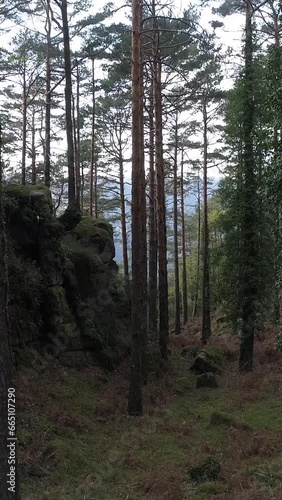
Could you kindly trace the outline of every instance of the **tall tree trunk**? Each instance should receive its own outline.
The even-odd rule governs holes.
[[[51,19],[50,4],[50,0],[46,0],[45,8],[46,12],[46,35],[47,39],[46,50],[46,79],[45,102],[45,133],[44,156],[44,181],[46,186],[50,187],[51,178],[50,169],[51,167],[50,163],[51,153],[51,51],[52,47],[51,32]]]
[[[174,157],[174,193],[173,197],[174,203],[174,212],[173,216],[174,222],[173,221],[174,229],[174,263],[175,285],[175,333],[176,335],[180,334],[181,329],[180,318],[180,296],[179,273],[178,245],[178,202],[177,198],[178,192],[178,167],[177,163],[178,159],[178,116],[176,113],[175,126],[175,134]]]
[[[200,180],[200,176],[198,173],[197,192],[197,206],[198,218],[197,241],[197,260],[196,283],[196,290],[193,309],[193,317],[195,317],[198,311],[199,290],[200,286],[200,267],[201,245],[201,203]]]
[[[84,163],[82,160],[81,165],[81,203],[80,201],[81,207],[81,212],[83,212],[84,208],[84,190],[85,186],[84,171]]]
[[[124,183],[124,176],[123,159],[122,148],[121,125],[120,123],[119,140],[119,172],[120,190],[121,212],[121,222],[122,236],[123,258],[124,271],[125,279],[128,286],[129,280],[129,274],[128,253],[127,238],[126,215],[126,205]]]
[[[280,304],[281,288],[279,284],[281,272],[280,273],[281,250],[280,252],[281,230],[280,216],[281,212],[281,202],[279,200],[274,209],[274,214],[275,226],[274,230],[275,246],[275,269],[277,285],[275,288],[273,321],[278,324],[281,318]],[[274,4],[274,1],[270,1],[273,17],[274,36],[275,40],[276,58],[275,71],[278,83],[281,79],[281,62],[280,33],[279,12]],[[273,132],[273,142],[274,164],[278,166],[279,159],[281,152],[281,131],[279,132],[277,124],[275,124]],[[281,107],[281,97],[277,110],[280,114]],[[279,96],[281,95],[279,91]]]
[[[185,212],[184,186],[184,152],[182,147],[181,158],[181,215],[182,237],[182,265],[183,263],[182,272],[182,289],[183,311],[183,324],[186,325],[188,321],[188,299],[187,276],[186,250]]]
[[[97,178],[97,167],[95,149],[95,138],[96,116],[96,103],[95,80],[95,60],[93,56],[92,58],[92,113],[91,136],[91,154],[90,177],[90,216],[93,216],[93,206],[94,208],[94,214],[97,219],[98,215],[98,204],[97,183],[98,185]]]
[[[162,93],[161,74],[162,68],[159,53],[159,35],[158,24],[155,15],[155,1],[153,0],[154,32],[154,59],[153,63],[154,79],[154,102],[155,124],[155,145],[156,165],[157,187],[157,212],[158,230],[159,270],[159,341],[162,358],[167,359],[169,332],[168,295],[167,258],[166,218],[165,189],[164,167],[163,156],[163,141],[162,118]]]
[[[73,140],[74,152],[75,172],[75,181],[76,199],[76,203],[77,201],[77,126],[75,112],[75,106],[76,108],[75,102],[75,98],[73,94],[72,97],[72,114],[73,134]]]
[[[23,111],[23,122],[22,127],[23,125],[22,134],[22,155],[21,176],[22,184],[25,185],[26,183],[26,154],[27,132],[27,95],[26,74],[26,63],[24,60],[23,71],[23,99],[22,104],[23,108],[22,113]]]
[[[147,288],[146,243],[146,207],[145,184],[143,129],[143,66],[141,40],[142,16],[142,0],[132,0],[132,7],[132,343],[128,413],[132,415],[141,415],[143,411],[142,390],[143,375],[142,370],[143,362],[144,336],[146,336],[147,325],[146,310]]]
[[[67,145],[68,182],[68,204],[74,206],[76,205],[75,186],[75,176],[74,153],[73,134],[72,111],[72,89],[71,66],[71,60],[70,45],[69,32],[67,8],[67,0],[61,0],[61,7],[63,31],[64,51],[65,84],[65,111],[66,123]]]
[[[8,389],[12,387],[12,359],[9,330],[8,321],[8,281],[6,253],[6,239],[5,216],[3,202],[2,167],[2,160],[1,156],[2,144],[2,134],[0,129],[0,333],[1,331],[0,340],[0,472],[1,500],[20,500],[20,492],[17,471],[16,474],[16,484],[14,492],[8,490],[13,486],[7,483],[8,475],[11,471],[11,464],[8,464],[8,458],[9,450],[8,446],[16,445],[16,442],[11,439],[11,435],[8,432]],[[17,462],[13,466],[17,468]]]
[[[205,345],[211,334],[210,302],[210,281],[209,276],[210,272],[209,267],[209,237],[208,214],[208,196],[207,192],[208,186],[207,168],[208,168],[208,155],[207,118],[207,106],[206,97],[203,97],[203,115],[204,135],[203,133],[204,149],[203,174],[203,210],[204,214],[203,221],[203,284],[202,324],[202,341]]]
[[[78,207],[80,207],[81,195],[81,183],[80,160],[80,156],[81,158],[80,151],[80,80],[79,67],[77,62],[77,72],[76,77],[77,81],[76,96],[76,156],[75,160],[76,168],[76,203]]]
[[[258,270],[256,240],[257,223],[256,218],[256,199],[257,195],[256,190],[255,167],[253,144],[254,112],[253,92],[253,46],[252,23],[252,5],[250,0],[246,0],[245,5],[246,16],[245,39],[245,48],[244,52],[245,58],[244,104],[243,113],[244,118],[243,125],[244,142],[243,165],[243,206],[242,229],[242,254],[243,258],[242,269],[242,325],[239,364],[240,371],[251,371],[253,363],[253,354],[256,308],[257,287],[256,282]]]
[[[31,149],[32,166],[31,179],[33,185],[37,184],[36,183],[36,157],[35,138],[35,112],[33,109],[32,114],[32,128],[31,132],[32,136]]]
[[[149,277],[148,300],[148,332],[150,339],[156,339],[157,335],[158,322],[157,303],[158,296],[157,287],[157,277],[158,251],[157,230],[156,207],[156,186],[155,163],[155,156],[154,152],[155,148],[154,119],[154,104],[153,81],[153,74],[152,76],[151,90],[150,97],[149,122],[149,143],[150,141],[149,150]]]

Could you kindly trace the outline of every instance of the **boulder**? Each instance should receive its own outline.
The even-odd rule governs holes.
[[[194,371],[199,374],[210,372],[215,373],[221,373],[223,366],[223,355],[219,348],[209,346],[201,350],[197,355],[190,369]]]
[[[216,388],[218,387],[218,383],[215,375],[213,374],[215,373],[208,372],[206,373],[204,373],[197,376],[196,387],[199,388],[205,387],[212,388]]]

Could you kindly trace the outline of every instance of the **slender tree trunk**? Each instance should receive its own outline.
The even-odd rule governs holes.
[[[155,124],[155,145],[156,165],[157,187],[157,210],[158,232],[159,268],[159,339],[161,354],[164,359],[167,359],[169,332],[168,297],[167,257],[166,219],[165,188],[163,153],[162,107],[161,63],[159,55],[159,35],[158,24],[155,15],[155,2],[153,0],[154,32],[154,59],[153,63],[154,77],[154,102]]]
[[[47,39],[46,56],[46,80],[45,103],[45,133],[44,156],[44,181],[46,186],[50,188],[51,176],[50,171],[51,167],[50,163],[51,155],[51,51],[52,47],[51,30],[50,0],[46,0],[45,11],[46,9],[46,35]]]
[[[14,492],[7,489],[12,486],[7,483],[8,475],[11,471],[8,459],[9,450],[8,445],[11,447],[15,442],[11,440],[11,436],[8,432],[8,389],[12,387],[12,359],[9,330],[8,313],[8,285],[6,236],[5,217],[3,202],[2,167],[2,160],[1,156],[2,144],[2,134],[0,129],[0,333],[1,331],[0,340],[0,472],[1,500],[20,500],[20,490],[17,472],[16,473],[16,484]],[[17,463],[15,463],[16,470],[17,471]]]
[[[31,130],[32,136],[31,151],[32,165],[31,180],[33,185],[37,184],[36,183],[36,157],[35,138],[35,112],[33,109],[32,116],[32,132]]]
[[[128,413],[132,415],[141,415],[143,411],[142,390],[143,375],[142,370],[143,364],[144,338],[147,328],[146,308],[147,288],[146,243],[146,207],[145,184],[143,129],[143,66],[141,40],[142,14],[142,0],[133,0],[132,5],[132,345]]]
[[[22,140],[22,166],[21,170],[22,184],[25,185],[26,183],[26,154],[27,132],[27,96],[26,75],[26,63],[24,60],[23,73],[23,100],[22,104],[23,108],[23,119]]]
[[[203,115],[204,133],[203,137],[204,143],[204,151],[203,174],[203,210],[204,214],[203,229],[203,288],[202,321],[202,341],[205,345],[211,334],[210,302],[210,281],[209,276],[210,272],[209,265],[209,237],[208,214],[208,204],[207,183],[208,179],[207,176],[208,160],[207,156],[208,152],[207,123],[207,116],[206,99],[204,96],[203,101]]]
[[[147,268],[148,264],[147,257],[147,214],[146,191],[145,157],[144,136],[144,76],[143,72],[144,60],[144,41],[142,32],[143,30],[143,21],[141,27],[140,54],[142,76],[140,80],[140,88],[139,92],[140,98],[140,105],[141,109],[140,116],[141,142],[142,146],[141,151],[142,179],[141,180],[142,184],[141,189],[142,203],[144,208],[142,215],[142,222],[144,229],[144,241],[142,241],[143,248],[142,259],[142,269],[144,273],[144,284],[145,288],[144,295],[145,298],[142,315],[144,321],[143,325],[142,336],[142,382],[145,386],[147,384],[148,370],[148,334],[147,311],[147,291],[148,293],[147,284]],[[143,19],[143,10],[144,0],[141,0],[141,4],[140,8],[141,12],[141,19]]]
[[[273,320],[276,324],[280,321],[281,317],[280,304],[281,288],[279,284],[280,282],[280,259],[281,250],[280,252],[281,230],[280,224],[281,204],[279,201],[274,210],[275,230],[274,228],[275,248],[275,261],[277,286],[275,287],[274,306],[274,315]],[[274,32],[276,52],[276,65],[275,72],[279,82],[281,78],[281,59],[280,36],[279,13],[276,9],[273,1],[270,1],[273,17]],[[274,165],[276,165],[279,160],[281,152],[281,142],[277,124],[275,124],[273,132]],[[280,114],[281,106],[281,98],[280,100],[280,106],[277,107]]]
[[[67,145],[68,180],[68,204],[76,206],[75,185],[75,176],[74,153],[73,134],[72,111],[72,89],[71,66],[71,60],[70,47],[69,32],[67,8],[67,0],[61,0],[61,7],[63,31],[64,51],[65,82],[65,109],[66,123]]]
[[[183,322],[185,326],[188,321],[188,299],[187,276],[186,250],[185,212],[184,186],[184,152],[182,147],[181,168],[181,214],[182,236],[182,265],[183,263],[182,272],[182,288],[183,310]]]
[[[173,195],[174,203],[174,216],[173,214],[174,222],[174,263],[175,285],[175,333],[176,335],[180,334],[181,330],[180,311],[180,295],[179,272],[178,245],[178,202],[177,198],[178,192],[178,167],[177,163],[178,157],[178,117],[176,114],[175,127],[175,136],[174,159],[174,197]]]
[[[83,212],[84,208],[84,190],[85,186],[84,171],[84,163],[82,160],[81,165],[81,203],[80,201],[81,207],[81,212]]]
[[[248,0],[244,3],[246,12],[245,45],[245,89],[243,114],[244,118],[243,126],[244,140],[243,167],[243,206],[242,229],[242,254],[243,258],[242,269],[242,325],[239,364],[240,371],[251,371],[253,363],[253,353],[256,311],[256,306],[257,286],[256,282],[258,269],[257,256],[257,248],[256,233],[257,229],[256,216],[256,199],[257,195],[256,190],[255,167],[253,144],[254,110],[253,93],[253,46],[252,23],[252,5],[250,0]]]
[[[122,145],[121,128],[120,124],[119,147],[119,172],[120,190],[121,212],[121,222],[122,236],[123,258],[124,272],[125,278],[127,285],[129,282],[129,272],[128,255],[127,238],[126,215],[126,202],[125,198],[124,179],[123,157],[122,152]]]
[[[73,134],[73,140],[74,152],[75,172],[75,183],[76,199],[77,201],[77,126],[75,112],[75,99],[73,94],[72,97],[72,114]]]
[[[81,157],[80,152],[80,80],[79,67],[77,63],[77,72],[76,77],[77,81],[76,96],[76,156],[75,160],[76,168],[76,203],[78,207],[80,207],[81,195],[81,183],[80,160]]]
[[[193,309],[193,317],[195,317],[198,311],[199,290],[200,286],[200,266],[201,244],[201,202],[200,181],[200,176],[198,173],[198,182],[197,186],[198,190],[197,198],[198,218],[197,242],[197,261],[196,282],[196,291]]]
[[[157,228],[156,209],[156,186],[155,163],[155,156],[154,152],[155,146],[154,121],[154,105],[153,98],[154,100],[153,87],[153,74],[152,77],[149,116],[149,139],[150,143],[149,150],[149,277],[148,300],[148,332],[150,339],[157,339],[158,317],[158,312],[157,301],[158,297],[157,286],[157,275],[158,253]]]
[[[91,154],[90,177],[90,215],[93,216],[93,207],[94,209],[94,214],[97,219],[98,215],[98,198],[97,187],[98,183],[97,178],[97,166],[95,150],[95,138],[96,116],[96,103],[95,80],[95,60],[92,56],[92,113],[91,136]]]

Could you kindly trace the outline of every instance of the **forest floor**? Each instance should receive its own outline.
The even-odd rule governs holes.
[[[128,417],[126,413],[128,384],[128,366],[124,365],[111,374],[98,368],[86,369],[80,372],[62,367],[57,363],[50,365],[47,371],[39,375],[20,375],[18,382],[18,437],[20,445],[19,454],[23,500],[146,500],[203,500],[208,499],[237,500],[282,499],[282,355],[274,349],[275,329],[269,326],[265,332],[265,339],[256,342],[254,372],[242,376],[237,371],[238,339],[219,331],[210,343],[223,349],[226,359],[224,372],[219,378],[219,389],[196,389],[196,377],[189,369],[192,360],[181,356],[182,346],[199,343],[199,324],[195,322],[177,338],[172,336],[168,371],[157,378],[155,374],[144,389],[144,417]],[[208,457],[213,457],[222,465],[218,479],[195,484],[189,478],[189,467],[196,465]],[[234,418],[234,425],[211,425],[210,418],[214,412],[223,412]]]

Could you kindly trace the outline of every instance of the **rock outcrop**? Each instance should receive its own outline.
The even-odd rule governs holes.
[[[126,354],[129,348],[129,329],[130,307],[128,295],[114,259],[115,253],[112,226],[106,222],[68,212],[58,219],[53,217],[50,191],[44,186],[27,187],[16,185],[8,185],[5,189],[5,204],[8,238],[9,298],[10,327],[15,363],[41,370],[51,358],[59,357],[64,364],[82,366],[98,361],[108,368],[114,367]]]

